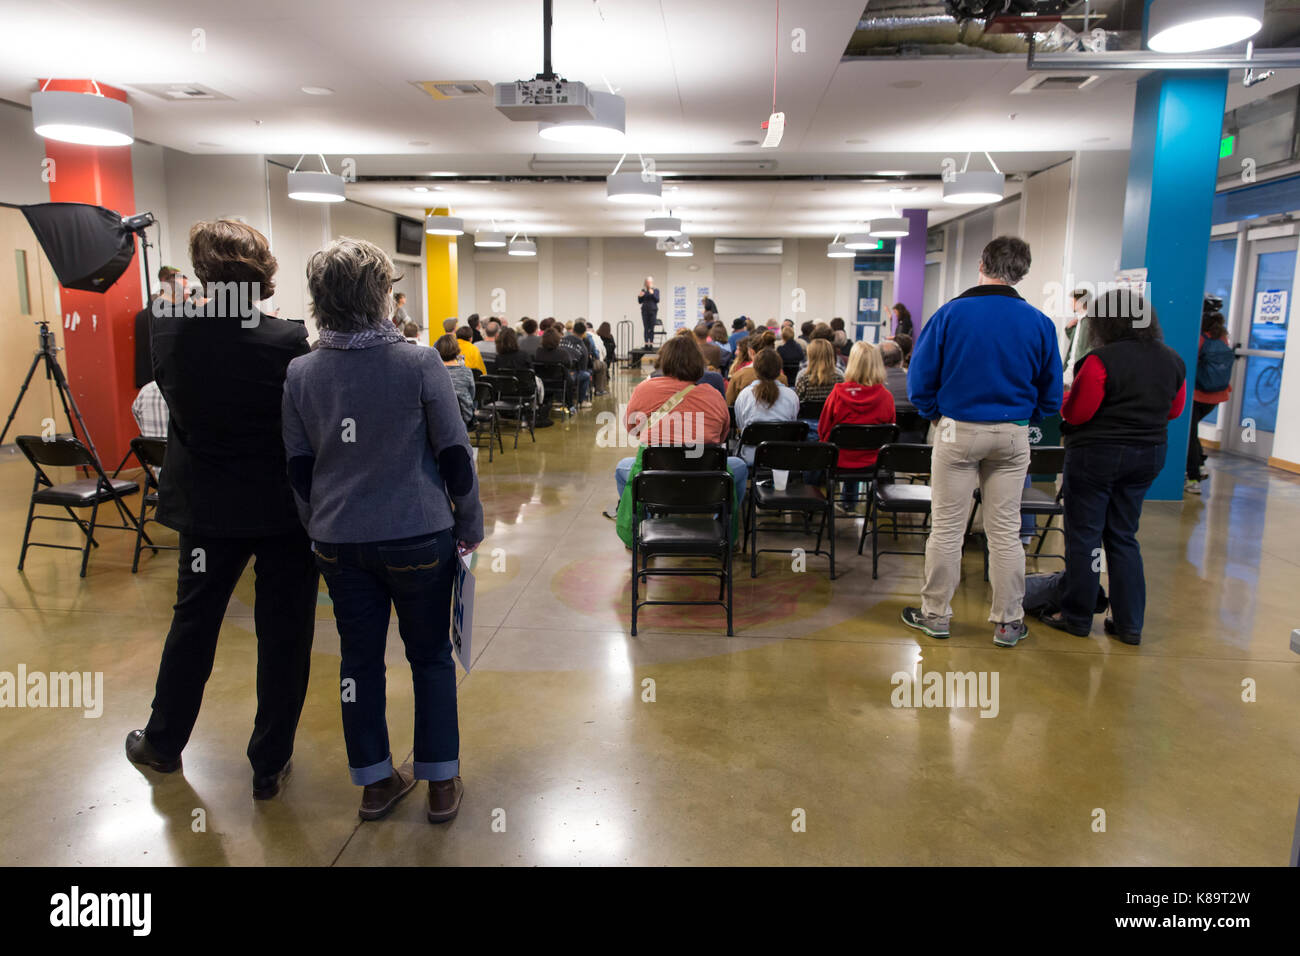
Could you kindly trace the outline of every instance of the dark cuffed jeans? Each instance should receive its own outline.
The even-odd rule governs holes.
[[[1214,404],[1194,401],[1189,437],[1186,474],[1188,480],[1200,480],[1200,470],[1206,459],[1203,447],[1200,441],[1198,427],[1201,421],[1218,407]]]
[[[267,776],[278,772],[290,758],[308,682],[319,579],[307,534],[300,529],[286,534],[257,538],[221,538],[181,533],[179,540],[179,563],[176,606],[160,662],[151,716],[144,730],[149,743],[166,756],[180,755],[189,740],[200,709],[204,688],[213,667],[219,632],[231,595],[250,558],[255,558],[254,619],[258,653],[256,684],[257,708],[247,753],[256,776]]]
[[[1060,605],[1064,618],[1075,627],[1090,628],[1098,593],[1100,554],[1104,549],[1109,576],[1111,613],[1118,631],[1125,634],[1141,635],[1145,609],[1145,584],[1143,564],[1137,537],[1144,496],[1164,464],[1167,444],[1152,445],[1096,444],[1067,448],[1064,469],[1064,524],[1066,540],[1066,570]]]
[[[327,583],[334,608],[341,649],[340,679],[343,725],[351,782],[363,786],[387,779],[394,772],[386,720],[385,652],[391,605],[396,607],[399,631],[412,672],[415,705],[414,766],[416,779],[446,780],[459,774],[459,746],[455,667],[450,639],[451,600],[457,554],[451,529],[392,541],[340,544],[316,542],[316,560]]]

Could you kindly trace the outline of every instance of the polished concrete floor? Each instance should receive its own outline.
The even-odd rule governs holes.
[[[1096,633],[1086,640],[1032,625],[1029,641],[1010,651],[993,646],[978,553],[969,554],[950,641],[933,642],[901,626],[899,613],[919,592],[921,559],[884,557],[878,582],[855,552],[856,529],[841,521],[842,576],[830,584],[823,559],[810,556],[802,574],[783,555],[765,555],[758,579],[736,579],[736,637],[726,638],[720,609],[651,608],[630,638],[628,556],[601,511],[614,503],[612,467],[626,450],[599,445],[597,415],[615,406],[611,397],[570,421],[479,464],[489,529],[479,562],[473,669],[459,684],[464,802],[459,819],[439,828],[424,822],[421,791],[380,823],[357,822],[358,790],[347,781],[337,693],[337,636],[322,585],[310,692],[297,741],[294,775],[279,799],[254,804],[244,751],[254,710],[251,571],[236,591],[183,775],[158,776],[126,762],[122,738],[145,721],[174,593],[175,554],[149,555],[131,576],[128,535],[107,531],[83,581],[73,552],[34,550],[24,573],[14,571],[31,471],[21,457],[0,463],[0,671],[102,671],[105,703],[97,720],[68,709],[0,709],[0,861],[7,864],[246,865],[573,864],[1285,864],[1300,795],[1300,659],[1287,645],[1300,623],[1300,479],[1243,460],[1215,458],[1204,498],[1147,505],[1142,534],[1150,597],[1144,643],[1131,649]],[[997,675],[997,716],[969,707],[895,708],[893,674],[919,671]],[[409,754],[413,698],[395,627],[390,645],[389,715],[395,755]],[[655,592],[700,593],[707,585],[654,583]],[[615,382],[615,399],[635,382],[626,372]]]

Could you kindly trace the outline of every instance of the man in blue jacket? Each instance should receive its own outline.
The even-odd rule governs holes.
[[[982,251],[978,284],[939,309],[922,328],[908,371],[908,396],[922,417],[935,423],[932,469],[932,523],[926,549],[925,581],[921,606],[904,608],[903,623],[937,639],[949,637],[950,601],[960,579],[962,542],[975,488],[980,487],[993,596],[989,620],[995,624],[994,644],[1012,647],[1028,634],[1023,621],[1025,558],[1020,539],[1020,504],[1029,458],[1028,424],[1059,412],[1062,399],[1062,370],[1053,321],[1021,298],[1014,288],[1030,269],[1030,246],[1017,237],[994,238]]]

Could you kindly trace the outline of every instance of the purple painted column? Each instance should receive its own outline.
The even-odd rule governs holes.
[[[904,209],[901,214],[910,222],[910,235],[898,239],[896,244],[894,286],[894,301],[904,304],[911,313],[914,324],[914,334],[919,331],[926,317],[923,313],[924,297],[927,220],[928,212],[923,209]],[[882,304],[882,310],[886,315],[894,302]],[[888,319],[889,333],[893,333],[893,316]]]

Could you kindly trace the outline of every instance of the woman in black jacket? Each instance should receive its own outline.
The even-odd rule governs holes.
[[[500,331],[496,339],[496,371],[531,370],[532,363],[528,356],[519,349],[517,336],[513,329],[505,328]]]
[[[1185,402],[1185,367],[1180,357],[1164,344],[1153,306],[1137,293],[1116,290],[1094,301],[1086,320],[1100,344],[1075,365],[1073,382],[1062,409],[1065,455],[1063,497],[1066,538],[1066,566],[1059,596],[1059,611],[1041,616],[1048,625],[1082,637],[1089,635],[1098,598],[1099,557],[1104,550],[1109,576],[1112,617],[1105,620],[1105,632],[1128,644],[1139,644],[1144,621],[1145,587],[1143,564],[1137,535],[1144,496],[1164,465],[1167,445],[1167,422],[1181,415]]]
[[[614,369],[616,362],[616,342],[613,336],[610,323],[606,321],[601,323],[597,331],[597,337],[603,345],[607,369]]]

